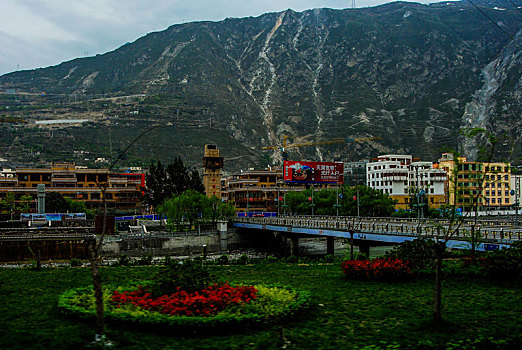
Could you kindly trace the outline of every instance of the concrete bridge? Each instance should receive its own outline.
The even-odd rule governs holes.
[[[291,252],[297,252],[299,237],[305,237],[322,236],[327,237],[327,254],[334,254],[334,237],[353,239],[360,251],[368,255],[370,246],[398,244],[421,237],[439,240],[447,240],[447,248],[471,249],[471,237],[475,236],[476,250],[484,251],[508,248],[513,242],[520,241],[522,236],[522,227],[514,226],[509,223],[492,220],[465,220],[451,223],[447,220],[436,220],[428,219],[424,220],[392,218],[339,217],[311,216],[283,216],[281,217],[242,217],[236,218],[233,226],[237,228],[278,232],[291,239],[292,243]],[[450,237],[447,233],[451,224],[454,232]]]

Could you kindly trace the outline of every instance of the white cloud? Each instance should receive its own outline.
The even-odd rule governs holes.
[[[115,49],[127,42],[131,42],[152,31],[159,31],[177,23],[206,20],[217,21],[230,17],[258,16],[267,12],[281,11],[290,8],[297,11],[320,7],[341,8],[351,7],[351,1],[330,0],[194,0],[5,0],[0,0],[0,75],[16,69],[16,65],[20,62],[20,69],[28,69],[56,64],[86,54],[93,55]],[[389,1],[383,0],[359,0],[356,7],[364,7]]]

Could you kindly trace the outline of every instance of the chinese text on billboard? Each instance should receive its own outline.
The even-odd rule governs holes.
[[[343,169],[344,171],[343,163],[325,162],[311,162],[289,161],[284,161],[284,181],[288,182],[311,183],[334,183],[343,184]]]

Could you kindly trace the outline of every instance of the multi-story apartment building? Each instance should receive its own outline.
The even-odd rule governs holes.
[[[430,162],[421,162],[420,159],[414,158],[410,155],[381,155],[366,164],[367,169],[366,182],[367,186],[377,189],[387,194],[397,201],[396,209],[408,209],[411,204],[427,204],[431,207],[437,208],[446,202],[445,198],[444,185],[446,178],[446,172]],[[413,199],[416,203],[409,203]]]
[[[509,208],[512,204],[511,193],[511,168],[509,164],[496,162],[473,162],[469,161],[464,157],[459,157],[455,158],[452,153],[444,153],[439,161],[439,166],[448,172],[448,181],[446,187],[446,191],[448,200],[448,204],[464,208],[472,208],[476,202],[479,210],[487,208]]]
[[[46,192],[57,192],[68,198],[84,202],[88,208],[99,208],[103,203],[103,189],[105,189],[106,202],[110,208],[122,209],[126,210],[137,208],[142,196],[142,189],[145,185],[145,175],[138,173],[122,173],[110,172],[106,169],[93,169],[77,166],[73,163],[53,163],[50,168],[26,168],[6,169],[0,172],[0,198],[5,197],[10,192],[14,193],[17,198],[23,195],[29,195],[36,198],[38,184],[44,184]]]
[[[277,211],[277,207],[279,199],[288,188],[283,184],[283,174],[281,169],[253,170],[243,171],[233,174],[225,180],[226,192],[228,196],[228,203],[234,205],[239,212],[254,212]]]
[[[283,179],[283,171],[277,167],[276,169],[256,170],[252,169],[233,174],[225,179],[222,193],[227,195],[227,202],[235,206],[238,212],[277,212],[284,213],[284,207],[285,193],[292,191],[301,191],[311,187],[318,190],[326,188],[337,188],[337,184],[322,183],[310,184],[285,182]]]

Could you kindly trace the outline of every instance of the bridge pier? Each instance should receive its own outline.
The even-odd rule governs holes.
[[[334,237],[327,236],[327,255],[334,255]]]
[[[365,241],[361,241],[358,246],[359,248],[359,252],[366,255],[368,257],[370,257],[370,247],[371,247],[369,242]]]
[[[217,226],[219,234],[219,243],[220,251],[224,252],[228,250],[228,239],[227,222],[225,221],[217,221]]]
[[[299,239],[296,237],[291,237],[290,251],[290,255],[293,256],[299,256]]]

